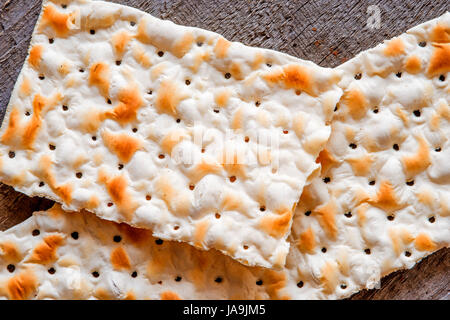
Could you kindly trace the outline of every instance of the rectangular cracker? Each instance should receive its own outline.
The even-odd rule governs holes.
[[[14,89],[0,133],[0,180],[29,196],[44,196],[62,203],[64,209],[72,211],[88,210],[105,219],[149,229],[159,238],[186,242],[203,249],[215,248],[247,265],[279,267],[284,265],[289,246],[286,239],[290,231],[294,207],[308,178],[320,166],[314,162],[330,135],[328,123],[342,91],[337,85],[341,73],[270,50],[248,47],[225,39],[217,34],[196,28],[179,26],[129,7],[100,1],[46,1],[32,37],[29,54]]]
[[[441,248],[450,247],[450,12],[442,16],[413,28],[403,34],[361,54],[337,68],[343,72],[341,86],[344,92],[335,114],[330,139],[318,160],[321,164],[321,175],[305,188],[297,207],[290,237],[291,247],[286,264],[286,287],[278,292],[279,296],[313,299],[329,299],[344,298],[362,289],[375,287],[383,276],[400,269],[410,268],[424,257]]]

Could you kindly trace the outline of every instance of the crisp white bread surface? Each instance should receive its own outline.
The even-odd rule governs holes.
[[[42,12],[32,37],[29,54],[15,86],[0,134],[0,180],[29,196],[44,196],[62,203],[64,209],[72,211],[88,210],[105,219],[149,229],[159,238],[186,242],[204,249],[215,248],[245,264],[272,267],[283,267],[289,248],[286,239],[290,231],[294,207],[309,176],[320,168],[315,160],[329,137],[332,112],[343,91],[337,86],[341,71],[328,69],[270,50],[247,47],[239,43],[229,42],[218,34],[195,28],[179,26],[126,6],[98,1],[44,1]]]

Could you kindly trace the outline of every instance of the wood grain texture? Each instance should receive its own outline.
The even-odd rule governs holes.
[[[360,52],[375,46],[384,40],[395,36],[418,24],[439,16],[450,9],[450,2],[446,0],[413,0],[397,1],[381,0],[367,1],[349,0],[345,1],[335,0],[323,1],[308,0],[300,1],[278,0],[133,0],[125,1],[113,0],[115,2],[132,6],[163,19],[168,19],[179,24],[198,27],[217,32],[229,39],[253,46],[257,46],[281,51],[303,59],[310,60],[324,67],[335,67]],[[2,119],[14,85],[26,55],[33,28],[38,16],[41,4],[41,0],[0,0],[0,119]],[[384,278],[380,289],[365,290],[352,296],[350,299],[443,299],[450,300],[450,249],[443,249],[424,259],[412,269],[396,272]],[[52,205],[52,201],[36,198],[31,198],[16,192],[12,188],[0,184],[0,230],[4,230],[26,219],[33,211],[46,209]],[[367,8],[371,5],[377,5],[381,12],[381,22],[380,29],[371,29],[367,27]]]

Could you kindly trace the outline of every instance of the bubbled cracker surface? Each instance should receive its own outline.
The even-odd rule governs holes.
[[[418,26],[397,37],[361,54],[338,68],[345,73],[341,83],[344,93],[336,111],[330,139],[318,160],[322,165],[321,176],[316,178],[304,190],[297,207],[290,237],[291,247],[283,274],[287,277],[286,286],[278,292],[293,298],[344,298],[364,288],[372,288],[378,284],[381,277],[399,269],[410,268],[424,257],[450,244],[450,94],[450,13]]]
[[[65,1],[66,8],[58,1],[44,1],[43,8],[31,41],[30,52],[15,87],[0,134],[0,175],[3,182],[30,196],[44,196],[62,203],[65,210],[87,209],[106,219],[152,230],[154,235],[166,239],[183,241],[204,249],[215,248],[245,264],[272,267],[283,266],[290,246],[286,239],[290,231],[294,207],[308,178],[319,166],[315,160],[330,134],[329,120],[342,91],[337,85],[341,73],[270,50],[247,47],[239,43],[229,42],[219,35],[201,29],[178,26],[129,7],[98,1]],[[181,162],[185,153],[190,151],[193,156],[191,163]],[[195,138],[207,130],[208,134],[201,144]],[[262,137],[269,137],[279,144],[274,146]]]

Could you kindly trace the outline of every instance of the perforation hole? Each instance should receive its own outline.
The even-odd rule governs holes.
[[[305,212],[305,216],[310,216],[311,215],[311,211],[309,210]]]
[[[444,80],[445,82],[445,78],[446,79],[444,75],[440,75],[439,78],[439,80],[443,82]]]
[[[201,47],[202,45],[203,47],[203,42],[199,41],[198,43],[197,41],[197,46]]]
[[[107,100],[107,104],[111,105],[112,103],[111,99],[108,98]]]
[[[260,211],[263,212],[267,209],[266,208],[265,206],[260,206]]]
[[[13,151],[9,151],[8,155],[10,159],[11,158],[15,158],[15,152]]]
[[[402,72],[397,72],[396,75],[398,78],[401,78],[402,74]]]
[[[244,139],[244,140],[247,144],[250,140],[250,139],[247,135]]]
[[[67,111],[68,110],[68,106],[67,105],[63,105],[62,107],[63,111]]]
[[[356,149],[357,147],[357,145],[353,143],[352,143],[348,145],[350,146],[349,147],[353,149]]]
[[[56,272],[55,268],[52,267],[48,269],[48,273],[52,275],[56,273]]]
[[[437,147],[435,150],[435,152],[441,152],[441,147]]]
[[[148,95],[152,95],[153,91],[152,93],[152,90],[148,90],[147,93]]]
[[[372,254],[371,253],[371,250],[368,248],[363,251],[368,255]]]
[[[335,112],[338,111],[338,105],[336,105],[333,111]]]
[[[133,28],[136,24],[136,22],[134,21],[130,21],[130,24]]]
[[[146,200],[149,201],[152,199],[151,195],[146,195]]]
[[[414,110],[413,113],[416,117],[420,117],[421,115],[421,114],[420,110]]]
[[[159,57],[163,57],[164,53],[163,51],[160,51],[157,53]]]
[[[393,148],[395,151],[399,151],[399,145],[398,144],[394,144],[393,147]]]
[[[256,281],[256,285],[260,286],[263,285],[263,281],[261,279]]]
[[[120,235],[116,235],[113,237],[113,241],[117,243],[121,242],[122,238]]]
[[[93,35],[97,32],[93,29],[91,29],[90,32],[91,35]]]
[[[430,223],[434,223],[435,222],[435,218],[436,217],[432,216],[428,218],[428,220]]]
[[[39,236],[40,234],[40,230],[36,229],[35,228],[32,232],[32,236]]]
[[[173,230],[174,229],[175,230],[179,230],[180,227],[178,226],[174,226]]]
[[[79,233],[77,232],[73,232],[72,231],[71,236],[74,240],[77,240],[79,237]]]
[[[256,101],[255,104],[256,107],[259,107],[261,103],[259,102],[261,101]]]
[[[41,187],[42,187],[46,184],[45,183],[41,181],[38,186]]]
[[[408,251],[404,251],[406,252],[404,253],[406,257],[410,257],[411,255],[412,254]]]
[[[84,73],[86,71],[84,69],[80,68],[79,71],[80,73]]]
[[[297,90],[295,91],[296,95],[300,95],[301,93],[301,91],[299,90]]]
[[[160,159],[164,159],[165,157],[165,155],[163,154],[159,154],[158,158]]]
[[[393,215],[388,215],[387,218],[389,221],[393,221],[395,218],[395,216]]]
[[[13,273],[15,270],[15,266],[12,264],[8,264],[7,266],[7,270],[11,273]]]
[[[373,186],[374,184],[375,186],[375,182],[376,181],[373,180],[369,181],[369,185]]]
[[[348,212],[344,214],[346,216],[344,217],[351,218],[352,216],[352,214],[350,210],[349,212]]]
[[[377,114],[379,111],[379,109],[378,108],[374,108],[373,111],[373,113]]]
[[[243,245],[243,249],[246,250],[248,250],[249,246],[248,248],[248,245]]]
[[[45,78],[45,76],[43,75],[39,75],[39,79],[42,80],[46,79]]]
[[[288,134],[290,132],[287,130],[283,130],[284,135],[285,134]]]
[[[265,65],[270,68],[271,66],[272,68],[272,64],[268,63]]]
[[[81,172],[77,172],[76,175],[77,178],[80,179],[82,178],[82,173]]]
[[[214,281],[217,283],[221,283],[223,281],[222,277],[216,277]]]
[[[195,189],[195,185],[194,184],[190,184],[189,187],[189,188],[191,191]]]
[[[132,131],[133,133],[137,133],[138,131],[138,129],[137,128],[133,128]]]
[[[191,83],[191,82],[188,78],[186,81],[185,79],[185,83],[188,87]]]
[[[157,245],[162,245],[164,241],[161,239],[156,239],[155,242]]]
[[[107,205],[108,207],[112,207],[113,205],[112,201],[111,203],[110,201]]]
[[[327,251],[327,248],[324,247],[320,250],[324,253],[328,252]]]
[[[331,181],[330,177],[326,177],[324,178],[323,179],[324,184],[325,183],[329,183]]]
[[[136,271],[133,271],[131,275],[132,278],[136,278],[137,276],[138,275]]]
[[[118,170],[122,170],[124,167],[124,165],[123,164],[119,164],[118,166]]]
[[[97,140],[97,137],[96,136],[92,136],[92,140],[95,141]]]
[[[176,119],[176,122],[179,123],[181,122],[181,119]]]
[[[230,79],[231,78],[231,74],[227,72],[227,74],[226,72],[224,76],[226,79]]]
[[[175,279],[176,282],[180,282],[182,279],[182,277],[181,276],[177,276]]]
[[[355,73],[354,79],[356,80],[360,80],[362,78],[362,74],[361,73],[357,73],[356,75]]]
[[[93,270],[92,275],[94,278],[98,278],[100,275],[98,271],[94,271]]]
[[[212,110],[216,113],[219,113],[221,111],[218,109],[214,109]]]
[[[411,181],[407,181],[406,184],[409,186],[413,186],[414,184],[414,180],[409,180]]]
[[[64,10],[65,8],[66,10],[67,6],[66,4],[62,4],[61,6]]]
[[[419,46],[421,47],[425,47],[427,43],[425,41],[421,41],[420,43],[419,41]]]
[[[117,66],[120,66],[122,62],[121,60],[118,60],[115,62]]]
[[[215,217],[216,219],[220,219],[221,217],[222,216],[218,213],[215,213]]]
[[[29,116],[32,114],[28,111],[26,111],[25,114],[25,116]]]
[[[205,153],[205,148],[202,148],[201,151],[201,153]]]
[[[54,39],[53,38],[49,38],[48,40],[50,44],[53,44],[54,43]]]
[[[302,288],[304,285],[303,281],[299,281],[297,284],[298,289],[299,288]]]
[[[229,179],[231,183],[234,183],[236,181],[236,177],[235,176],[231,176]]]
[[[345,284],[341,284],[340,287],[341,289],[345,290],[347,287],[347,285]]]

